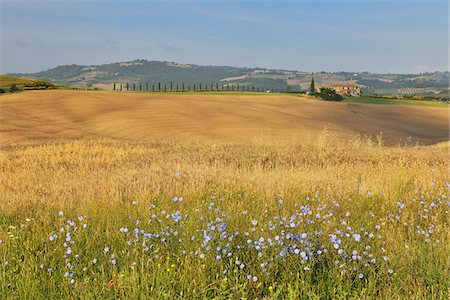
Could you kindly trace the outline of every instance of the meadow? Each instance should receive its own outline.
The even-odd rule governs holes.
[[[176,136],[178,140],[155,134],[154,127],[143,125],[151,139],[141,141],[141,136],[123,137],[121,131],[106,131],[102,122],[116,118],[124,131],[134,132],[118,117],[128,115],[115,112],[108,118],[101,103],[90,102],[90,108],[104,117],[89,115],[82,119],[85,102],[70,106],[64,101],[48,109],[47,124],[40,109],[48,102],[37,102],[29,129],[22,125],[26,122],[18,117],[15,124],[8,116],[23,116],[30,111],[30,95],[44,95],[35,91],[19,101],[14,94],[0,101],[4,112],[0,158],[1,173],[0,198],[0,299],[115,298],[152,298],[175,299],[209,298],[290,299],[378,298],[445,299],[449,294],[449,201],[447,197],[449,185],[449,141],[429,145],[384,143],[382,137],[366,137],[349,132],[326,130],[296,138],[287,130],[276,135],[269,129],[267,138],[250,139],[258,112],[250,123],[241,122],[232,139],[229,131],[220,131],[200,123],[193,127],[177,113],[176,103],[170,108],[180,121]],[[190,107],[189,99],[182,98],[183,108]],[[153,125],[164,119],[155,113]],[[93,93],[92,97],[100,100],[102,93]],[[146,106],[137,100],[135,104],[142,109]],[[207,134],[200,135],[201,124]],[[85,137],[79,136],[83,126]]]

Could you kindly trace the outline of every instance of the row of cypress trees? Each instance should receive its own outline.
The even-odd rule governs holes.
[[[232,85],[215,83],[217,84],[195,84],[191,85],[182,83],[183,84],[174,84],[171,82],[168,84],[159,82],[150,86],[149,83],[118,83],[114,82],[113,86],[113,90],[118,91],[141,91],[164,92],[171,92],[194,91],[226,91],[257,92],[261,92],[269,90],[268,88],[257,87],[240,84]]]

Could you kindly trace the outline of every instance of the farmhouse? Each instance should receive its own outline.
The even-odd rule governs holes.
[[[320,88],[330,88],[335,90],[337,94],[343,95],[354,96],[360,96],[360,87],[351,83],[331,83],[333,84],[328,84],[319,86],[316,92],[320,92]]]

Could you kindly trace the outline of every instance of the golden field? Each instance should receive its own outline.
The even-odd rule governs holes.
[[[0,97],[1,122],[0,249],[0,298],[24,298],[45,299],[62,297],[83,298],[249,298],[253,299],[386,298],[446,298],[449,294],[448,280],[449,258],[449,174],[448,109],[395,106],[379,106],[321,102],[308,98],[274,95],[171,95],[97,92],[50,91],[22,93]]]
[[[10,145],[15,143],[35,144],[84,138],[112,138],[121,140],[142,142],[165,141],[203,141],[215,143],[242,143],[272,141],[276,140],[295,142],[315,136],[326,127],[340,137],[347,139],[357,134],[374,137],[382,132],[384,142],[390,145],[404,144],[411,137],[410,144],[433,144],[448,140],[449,109],[444,108],[392,105],[368,105],[319,101],[312,97],[275,94],[230,94],[220,95],[196,93],[125,93],[51,90],[53,91],[36,91],[3,96],[0,101],[1,120],[0,143]]]

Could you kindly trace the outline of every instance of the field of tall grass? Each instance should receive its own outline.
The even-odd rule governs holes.
[[[288,299],[381,298],[436,299],[449,297],[449,201],[447,197],[449,185],[449,145],[433,146],[384,147],[382,143],[358,138],[342,141],[325,132],[313,140],[284,143],[267,141],[253,144],[216,145],[197,143],[135,143],[111,140],[82,140],[36,146],[4,147],[1,152],[0,219],[0,299],[117,298],[143,298]]]

